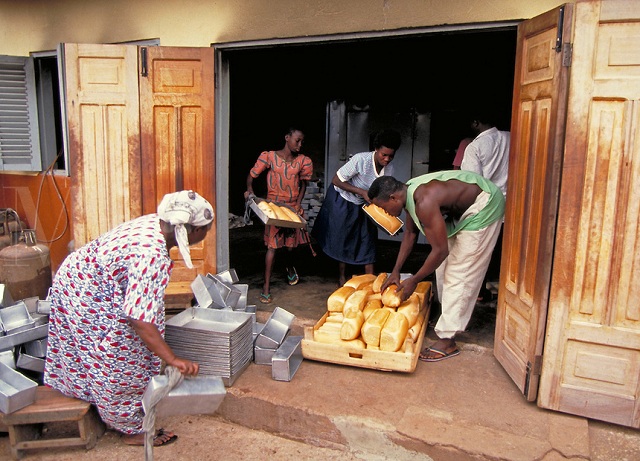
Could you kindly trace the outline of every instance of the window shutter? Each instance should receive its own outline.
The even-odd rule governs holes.
[[[35,78],[32,58],[24,57],[0,56],[0,170],[29,171],[41,171],[40,149],[35,85]]]

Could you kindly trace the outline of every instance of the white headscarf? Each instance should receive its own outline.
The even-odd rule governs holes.
[[[209,202],[201,196],[195,192],[190,190],[186,190],[178,192],[171,193],[164,196],[157,210],[160,219],[174,226],[175,238],[180,252],[188,269],[193,267],[190,255],[189,242],[185,224],[189,224],[196,227],[205,226],[212,222],[214,218],[214,213],[213,208]]]

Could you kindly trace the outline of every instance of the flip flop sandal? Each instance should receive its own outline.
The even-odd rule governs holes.
[[[460,354],[460,350],[456,348],[456,349],[448,354],[441,350],[430,347],[424,350],[419,356],[419,360],[426,362],[436,362],[440,361],[456,356]],[[427,357],[428,352],[432,352],[439,355],[435,357]]]
[[[260,293],[259,298],[260,302],[264,304],[269,304],[273,301],[272,296],[273,295],[269,294]]]
[[[290,275],[288,271],[287,270],[287,274],[288,284],[291,286],[296,285],[299,281],[299,277],[295,268],[294,266],[292,269],[293,275]]]
[[[168,439],[163,441],[161,440],[157,440],[167,435],[164,430],[165,429],[160,429],[155,433],[157,434],[153,437],[154,443],[154,447],[164,446],[167,445],[171,444],[177,440],[179,436],[175,435],[172,436]],[[155,442],[158,441],[158,443]]]

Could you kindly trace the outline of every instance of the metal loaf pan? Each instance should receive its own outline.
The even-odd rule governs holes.
[[[272,379],[280,381],[290,381],[293,377],[303,360],[303,358],[301,346],[302,336],[288,336],[272,357]]]
[[[236,269],[231,269],[217,273],[214,277],[224,282],[231,284],[235,284],[239,282],[239,279],[235,270]]]
[[[31,356],[36,357],[40,357],[42,358],[46,356],[47,344],[47,337],[28,342],[23,345],[25,353]]]
[[[225,386],[222,378],[217,376],[199,376],[192,378],[186,378],[159,401],[156,407],[156,417],[179,415],[212,414],[217,410],[226,394]],[[163,391],[168,382],[168,377],[164,375],[159,375],[152,378],[146,390],[142,400],[143,409],[147,412],[158,393]]]
[[[0,363],[0,411],[5,414],[11,413],[32,404],[35,400],[36,396],[37,383],[26,377],[22,374],[3,363]]]
[[[241,291],[232,284],[223,281],[209,274],[206,277],[213,281],[213,285],[210,291],[214,304],[225,307],[235,308],[241,296]]]
[[[276,349],[267,349],[256,346],[254,348],[254,363],[261,365],[272,365],[272,359],[275,353],[276,353]]]
[[[31,316],[24,301],[20,301],[12,306],[11,306],[0,309],[0,319],[4,327],[5,334],[9,335],[33,328],[35,325],[35,321]]]
[[[0,336],[0,350],[5,350],[21,344],[41,338],[47,337],[48,333],[48,322],[47,324],[39,325],[26,330],[4,336]]]
[[[29,354],[25,352],[24,347],[19,351],[18,358],[16,364],[17,367],[22,369],[34,371],[42,373],[44,372],[45,364],[45,359],[41,357],[37,357]]]
[[[279,307],[276,307],[265,324],[264,327],[256,339],[255,346],[267,349],[277,349],[282,343],[290,328],[296,316]]]
[[[213,299],[209,289],[213,287],[213,281],[209,278],[205,277],[201,275],[198,275],[191,284],[191,288],[198,303],[199,307],[205,308],[209,308],[213,303]]]
[[[50,315],[51,307],[51,301],[49,300],[41,300],[39,299],[36,304],[36,313],[44,315]]]

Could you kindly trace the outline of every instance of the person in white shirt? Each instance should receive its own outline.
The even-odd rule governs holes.
[[[476,110],[472,115],[470,124],[472,131],[477,135],[465,150],[460,169],[476,173],[488,179],[498,186],[506,200],[507,192],[507,184],[509,164],[510,142],[510,132],[498,130],[495,125],[494,116],[487,110]],[[493,297],[491,293],[486,287],[486,282],[499,278],[502,241],[502,229],[498,238],[478,301],[483,302],[491,301]]]
[[[394,174],[393,165],[390,165],[401,143],[401,136],[396,130],[383,130],[375,136],[373,144],[374,150],[353,155],[336,173],[327,189],[322,207],[314,223],[312,234],[325,254],[339,263],[339,285],[342,286],[346,281],[346,265],[363,265],[366,273],[373,274],[376,255],[377,227],[362,209],[363,203],[370,203],[367,193],[374,180],[381,176]]]
[[[477,173],[491,181],[499,187],[506,199],[509,162],[510,132],[498,130],[489,115],[479,114],[471,120],[471,128],[476,135],[472,142],[465,149],[460,169]]]

